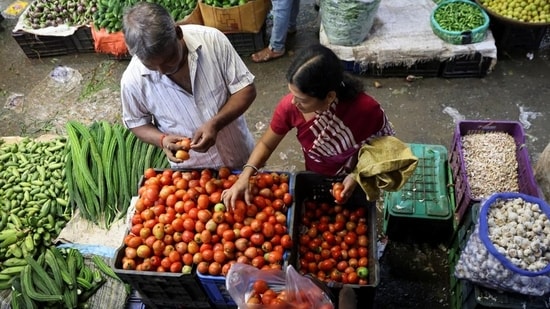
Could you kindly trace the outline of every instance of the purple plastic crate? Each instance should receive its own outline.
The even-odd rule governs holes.
[[[522,127],[520,123],[515,121],[487,121],[465,120],[457,123],[453,139],[449,161],[452,169],[453,179],[455,183],[455,198],[456,206],[455,217],[456,221],[460,223],[465,213],[470,206],[481,201],[481,200],[472,196],[468,182],[463,152],[462,141],[462,137],[469,134],[492,132],[503,132],[509,134],[514,138],[516,146],[516,157],[518,161],[518,178],[519,192],[536,197],[540,197],[540,193],[534,177],[525,141],[525,135]]]

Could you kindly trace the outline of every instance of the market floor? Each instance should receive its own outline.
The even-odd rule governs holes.
[[[550,95],[550,47],[529,54],[525,53],[500,53],[494,70],[484,78],[418,78],[411,82],[401,78],[380,78],[361,76],[368,92],[381,103],[397,130],[397,137],[408,143],[444,145],[449,151],[457,119],[522,121],[526,135],[526,144],[533,166],[550,139],[550,125],[548,99]],[[0,25],[6,30],[0,31],[0,103],[0,136],[23,135],[35,136],[44,133],[64,134],[64,123],[71,119],[89,122],[96,120],[120,121],[119,79],[127,63],[102,54],[78,54],[38,59],[27,58],[13,37],[12,30],[15,20],[4,20]],[[375,308],[450,308],[450,299],[447,242],[433,243],[415,240],[394,241],[390,239],[380,259],[380,279],[374,302]],[[297,35],[289,38],[286,56],[268,63],[258,64],[251,62],[248,56],[243,57],[255,75],[258,94],[256,101],[247,113],[247,120],[257,139],[268,125],[273,106],[287,91],[284,74],[295,52],[310,43],[318,42],[319,18],[313,7],[313,0],[302,1]],[[304,169],[300,149],[291,133],[269,161],[268,166],[271,170],[298,171]],[[65,83],[53,82],[50,74],[61,65],[71,69]],[[382,213],[379,205],[378,233],[382,234]],[[12,1],[0,0],[0,10]],[[423,225],[430,223],[420,220],[414,224]]]

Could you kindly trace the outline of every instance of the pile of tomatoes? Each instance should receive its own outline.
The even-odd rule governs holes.
[[[217,170],[208,169],[185,171],[167,169],[160,171],[150,168],[144,172],[144,180],[139,189],[139,194],[135,207],[135,212],[131,218],[131,230],[124,240],[125,252],[121,262],[122,268],[129,270],[188,273],[195,264],[199,273],[213,275],[226,275],[231,265],[237,262],[249,264],[261,269],[281,268],[285,251],[292,247],[292,240],[287,227],[287,209],[292,203],[292,197],[289,191],[288,175],[284,173],[264,172],[252,177],[249,182],[253,188],[253,204],[247,206],[243,200],[237,201],[233,211],[227,211],[221,200],[221,192],[231,187],[238,177],[227,168],[223,167]]]
[[[338,203],[332,203],[310,200],[304,200],[304,212],[301,218],[301,233],[299,237],[299,271],[303,274],[313,274],[319,279],[326,282],[331,281],[347,284],[357,284],[364,285],[368,284],[368,252],[368,227],[365,207],[357,207],[353,210]]]
[[[334,307],[331,303],[325,302],[321,303],[324,298],[320,289],[314,289],[306,290],[302,289],[298,291],[289,291],[283,287],[272,288],[265,280],[258,280],[253,283],[251,293],[247,300],[247,304],[249,308],[262,308],[264,307],[272,309],[309,309],[313,308],[322,309],[333,309]]]

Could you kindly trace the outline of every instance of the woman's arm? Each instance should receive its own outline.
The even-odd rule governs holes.
[[[222,198],[224,203],[228,209],[232,209],[237,199],[242,198],[244,193],[246,203],[251,204],[251,198],[248,185],[250,177],[256,174],[257,170],[265,164],[273,152],[285,136],[285,135],[276,134],[269,126],[267,130],[262,136],[253,150],[237,181],[232,185],[230,189],[226,190],[222,193]]]

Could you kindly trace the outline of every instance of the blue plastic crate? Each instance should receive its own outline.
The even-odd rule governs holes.
[[[230,295],[226,288],[226,281],[224,276],[220,276],[204,275],[197,272],[197,276],[203,288],[208,296],[210,301],[215,307],[219,309],[224,308],[237,308],[236,304]]]

